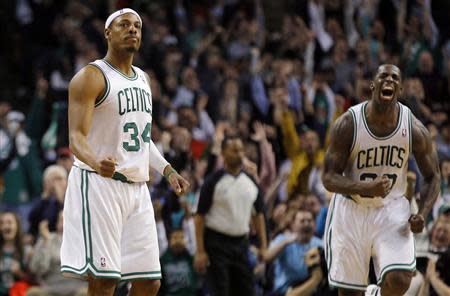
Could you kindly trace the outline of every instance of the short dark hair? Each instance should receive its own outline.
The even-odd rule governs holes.
[[[401,78],[402,78],[402,74],[401,70],[397,65],[393,64],[382,64],[378,66],[373,77],[374,80],[375,78],[379,73],[381,69],[387,67],[385,66],[389,66],[393,68],[398,70],[400,77]]]

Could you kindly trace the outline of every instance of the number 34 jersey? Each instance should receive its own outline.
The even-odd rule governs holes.
[[[353,118],[354,127],[353,132],[353,141],[349,161],[345,170],[344,174],[355,180],[370,182],[383,176],[388,177],[391,182],[391,188],[389,193],[384,199],[380,197],[370,198],[361,195],[352,195],[351,197],[355,202],[372,207],[379,207],[389,202],[393,198],[397,198],[405,195],[407,184],[407,179],[408,159],[412,149],[411,140],[411,128],[412,124],[411,111],[405,106],[398,102],[399,110],[397,124],[392,133],[384,137],[378,137],[369,128],[366,118],[367,115],[366,110],[368,102],[364,102],[350,108],[349,111]]]
[[[116,172],[116,178],[133,182],[143,182],[149,179],[149,153],[152,117],[152,99],[149,85],[143,71],[132,65],[133,74],[130,78],[105,60],[97,60],[89,64],[98,68],[103,74],[105,81],[105,89],[103,93],[96,101],[92,119],[92,124],[87,138],[90,146],[98,159],[113,157],[117,161]],[[88,165],[75,158],[75,165],[83,169],[92,170]]]

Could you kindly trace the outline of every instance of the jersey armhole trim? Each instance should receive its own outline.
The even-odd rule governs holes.
[[[408,117],[409,133],[409,151],[411,155],[413,151],[412,142],[412,111],[410,110],[408,110]]]
[[[92,66],[93,66],[100,70],[103,76],[105,83],[105,88],[103,92],[103,94],[96,98],[95,104],[94,107],[97,107],[101,105],[106,99],[109,94],[110,90],[110,85],[109,80],[103,70],[97,65],[93,63],[88,64]]]
[[[357,132],[357,123],[356,116],[353,110],[353,109],[350,108],[349,111],[352,116],[353,124],[353,133],[352,144],[350,150],[350,154],[351,154],[354,148],[356,142]]]

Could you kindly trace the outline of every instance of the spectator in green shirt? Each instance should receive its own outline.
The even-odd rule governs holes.
[[[197,277],[193,267],[193,258],[186,249],[186,241],[184,233],[182,229],[174,229],[170,234],[169,247],[160,259],[162,271],[162,284],[159,295],[164,296],[193,296],[197,295]]]

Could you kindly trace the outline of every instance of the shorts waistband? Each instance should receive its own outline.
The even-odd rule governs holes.
[[[350,195],[346,195],[343,194],[339,195],[354,202],[357,203]]]
[[[135,183],[129,180],[128,180],[126,176],[118,172],[115,172],[112,177],[112,179],[125,183],[132,184]],[[83,170],[92,173],[98,174],[98,172],[91,170],[84,169],[79,167],[80,166],[74,165],[73,166],[81,170]]]
[[[397,196],[393,197],[387,197],[387,199],[396,200],[401,198],[405,198],[409,199],[405,196]],[[349,199],[355,202],[357,202],[349,195],[344,195],[342,194],[340,195],[347,199]]]

